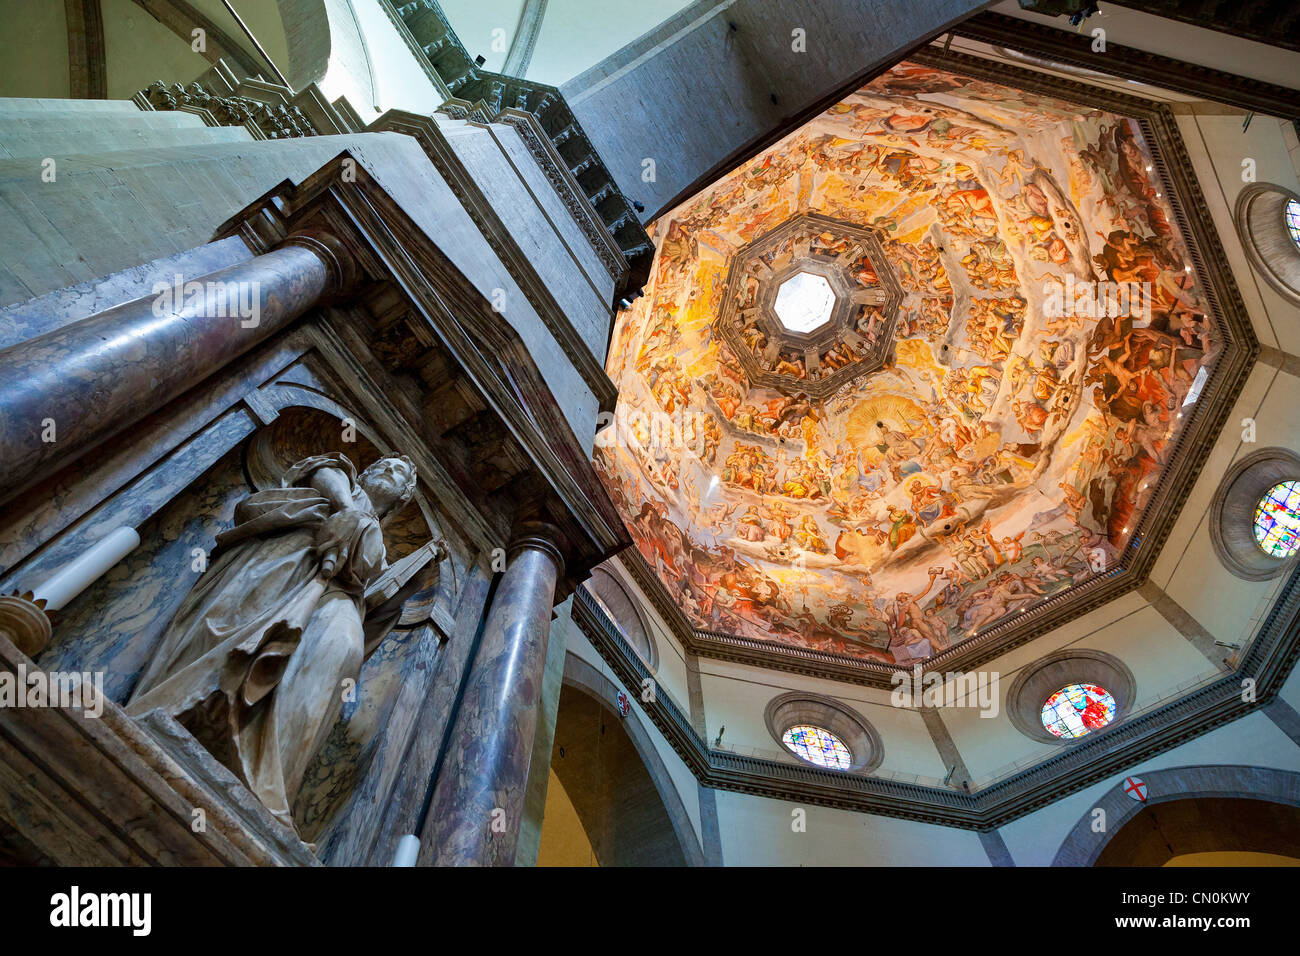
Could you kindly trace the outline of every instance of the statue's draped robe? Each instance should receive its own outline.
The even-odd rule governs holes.
[[[282,488],[256,492],[235,506],[235,527],[219,535],[213,562],[181,604],[126,709],[135,717],[160,708],[176,717],[283,822],[292,826],[291,807],[308,765],[339,716],[347,677],[356,680],[365,657],[384,637],[391,622],[365,624],[365,587],[387,567],[380,523],[351,463],[343,455],[331,454],[301,460],[285,474]],[[337,511],[310,483],[314,471],[334,467],[349,477],[353,507]],[[332,545],[339,548],[338,567],[328,580],[322,570],[322,557]]]

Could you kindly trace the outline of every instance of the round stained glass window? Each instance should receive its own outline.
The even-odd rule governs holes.
[[[1255,510],[1254,523],[1254,533],[1256,541],[1265,553],[1278,558],[1288,558],[1300,550],[1300,481],[1292,480],[1275,485],[1260,501]]]
[[[1300,201],[1291,198],[1284,208],[1284,219],[1289,234],[1293,242],[1300,248]]]
[[[788,749],[801,758],[819,766],[829,769],[846,770],[851,766],[852,754],[840,739],[825,729],[810,725],[797,725],[786,730],[781,740]]]
[[[1092,684],[1070,684],[1050,696],[1043,706],[1041,716],[1044,727],[1056,737],[1068,739],[1081,737],[1110,723],[1115,718],[1116,704],[1113,696],[1102,687]]]

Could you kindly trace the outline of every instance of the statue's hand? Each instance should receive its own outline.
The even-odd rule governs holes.
[[[374,518],[360,510],[350,508],[330,514],[316,532],[316,549],[321,558],[321,575],[330,580],[347,564],[353,549],[366,525],[373,522]]]

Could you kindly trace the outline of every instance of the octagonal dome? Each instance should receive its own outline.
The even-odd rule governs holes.
[[[810,333],[829,323],[835,304],[835,294],[827,280],[820,275],[800,271],[782,283],[778,289],[773,307],[780,322],[788,331],[805,334]]]
[[[1248,364],[1221,290],[1210,288],[1156,137],[1178,135],[1139,118],[910,61],[896,66],[651,224],[657,252],[647,292],[618,317],[608,366],[629,431],[605,429],[594,459],[647,565],[704,642],[802,655],[815,650],[893,668],[943,655],[950,664],[1028,639],[1141,583],[1176,511],[1170,500],[1191,485],[1216,402],[1239,386]],[[683,447],[665,447],[650,423],[672,421]],[[834,292],[830,321],[821,321],[825,290],[805,273],[823,277]]]

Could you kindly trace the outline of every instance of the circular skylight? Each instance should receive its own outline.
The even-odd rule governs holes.
[[[838,770],[847,770],[852,762],[852,754],[841,740],[826,729],[811,725],[796,725],[786,730],[782,738],[784,745],[802,759],[824,768]]]
[[[800,333],[808,333],[829,322],[835,302],[835,295],[829,283],[824,277],[806,272],[801,272],[782,283],[776,295],[774,309],[781,324],[789,331]]]
[[[1284,215],[1286,227],[1293,242],[1300,248],[1300,201],[1291,198],[1287,203],[1284,209]]]
[[[1078,738],[1107,725],[1114,719],[1117,707],[1114,697],[1099,685],[1084,683],[1067,685],[1050,696],[1043,706],[1041,716],[1044,727],[1057,738]]]
[[[1261,499],[1256,508],[1254,519],[1254,536],[1265,553],[1278,558],[1288,558],[1300,550],[1300,481],[1293,480],[1277,484]]]

